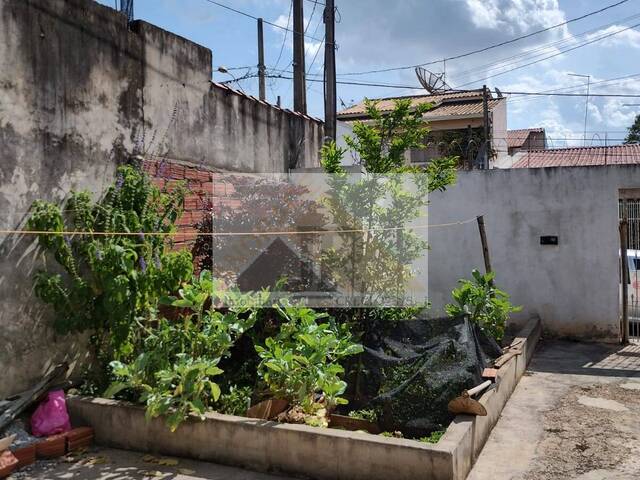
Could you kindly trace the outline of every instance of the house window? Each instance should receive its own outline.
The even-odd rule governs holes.
[[[438,132],[434,133],[433,132],[424,139],[425,148],[419,149],[411,149],[409,153],[409,159],[411,163],[426,163],[435,158],[439,158],[447,154],[443,150],[441,143],[442,139],[442,135]]]

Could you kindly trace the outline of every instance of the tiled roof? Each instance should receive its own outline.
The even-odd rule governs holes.
[[[452,116],[453,117],[483,115],[483,105],[482,101],[470,100],[472,101],[454,102],[449,102],[441,104],[426,113],[425,118],[436,118]],[[504,100],[498,99],[488,100],[488,106],[491,111],[497,104]]]
[[[475,103],[481,104],[482,95],[481,91],[468,91],[464,92],[457,92],[441,94],[433,94],[377,99],[371,99],[377,102],[377,107],[380,111],[385,112],[393,110],[395,104],[395,100],[402,99],[411,99],[412,106],[416,106],[422,104],[431,103],[437,106],[445,102],[451,102],[462,99],[475,99]],[[338,112],[337,117],[344,120],[365,116],[366,109],[364,101]]]
[[[212,80],[211,84],[212,88],[220,89],[239,96],[244,98],[274,109],[284,112],[288,114],[300,117],[319,123],[323,123],[323,120],[304,114],[287,109],[282,108],[276,105],[259,99],[253,96],[248,95],[242,91],[236,90],[232,88],[225,84],[214,82]]]
[[[517,148],[522,147],[531,133],[543,133],[545,129],[541,128],[535,128],[531,129],[525,129],[507,130],[507,144],[508,148]]]
[[[633,164],[640,164],[640,144],[631,144],[627,145],[619,145],[603,147],[582,147],[540,150],[533,150],[519,155],[512,168],[532,168],[570,166],[587,166]]]

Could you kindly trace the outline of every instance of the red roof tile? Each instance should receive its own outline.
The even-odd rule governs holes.
[[[370,99],[377,102],[377,108],[384,113],[393,110],[396,100],[407,99],[411,100],[412,106],[416,106],[420,104],[430,103],[437,107],[443,103],[452,104],[457,101],[475,102],[482,105],[482,91],[467,91],[463,92],[456,92],[437,94],[430,94],[411,96],[385,98],[381,99]],[[366,107],[364,101],[341,111],[337,115],[339,119],[346,120],[366,116]]]
[[[525,129],[507,130],[507,144],[508,148],[518,148],[523,146],[531,133],[540,133],[544,132],[544,128],[535,128],[531,129]]]
[[[623,145],[591,147],[579,147],[529,151],[518,155],[516,160],[511,168],[534,168],[568,166],[586,166],[632,164],[640,164],[640,144],[630,144],[628,145]]]

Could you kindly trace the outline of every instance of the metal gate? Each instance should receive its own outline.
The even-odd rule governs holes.
[[[620,232],[620,280],[619,284],[622,316],[621,317],[621,327],[623,334],[623,341],[628,340],[634,343],[640,343],[640,189],[626,189],[620,191],[619,210]]]

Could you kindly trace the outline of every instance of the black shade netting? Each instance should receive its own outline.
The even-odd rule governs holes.
[[[486,335],[465,316],[455,318],[419,319],[399,322],[395,327],[380,335],[369,335],[361,361],[353,406],[361,408],[375,408],[378,412],[378,424],[385,431],[401,431],[405,437],[417,438],[443,428],[451,421],[452,417],[447,408],[448,402],[466,390],[482,382],[482,370],[502,353],[498,344]]]

